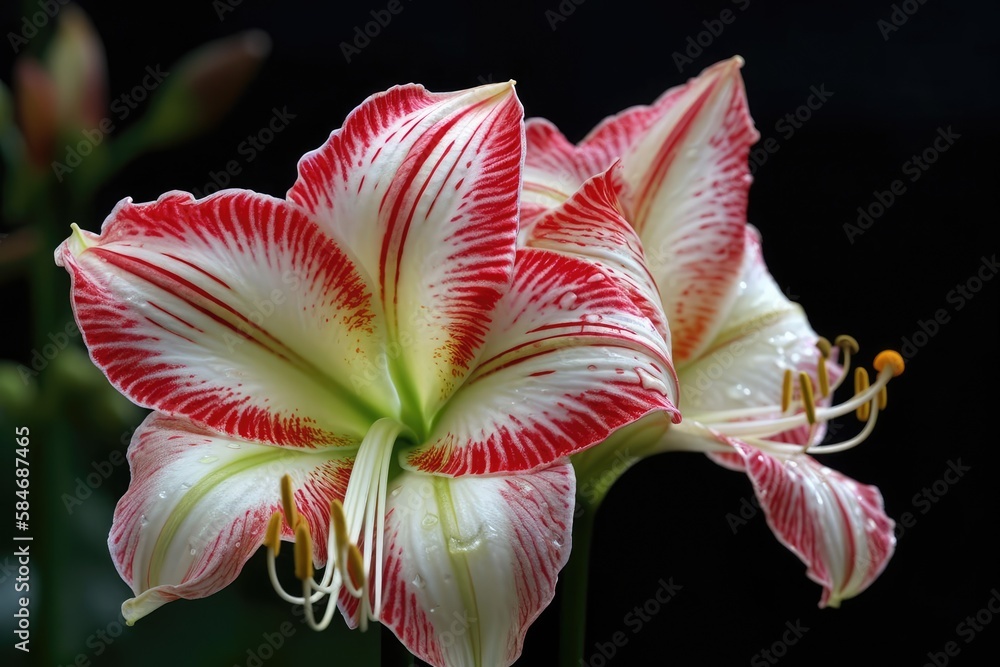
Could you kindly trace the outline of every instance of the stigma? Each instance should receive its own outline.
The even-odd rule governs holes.
[[[685,416],[685,422],[691,421],[720,435],[735,437],[750,445],[779,456],[791,456],[799,453],[818,454],[840,452],[856,446],[866,440],[874,429],[879,412],[887,408],[887,386],[890,380],[904,372],[905,364],[901,354],[892,350],[881,351],[873,360],[874,382],[864,367],[854,369],[854,394],[842,403],[834,403],[832,397],[849,376],[852,356],[856,356],[859,350],[856,340],[849,336],[838,336],[832,345],[825,337],[816,342],[819,353],[815,377],[804,371],[785,370],[781,387],[774,390],[774,404],[740,409],[707,412]],[[828,422],[853,412],[864,425],[858,434],[841,442],[818,444],[825,432],[823,428]],[[843,358],[842,367],[831,379],[831,367],[837,368],[831,357],[834,348],[838,348]]]
[[[372,425],[358,448],[343,502],[336,498],[331,501],[327,530],[327,563],[321,577],[316,577],[313,559],[313,539],[309,524],[298,510],[291,477],[287,474],[281,480],[281,511],[275,511],[270,518],[263,542],[268,552],[268,572],[272,585],[279,597],[289,603],[303,605],[307,624],[314,630],[327,629],[343,593],[359,601],[358,624],[362,631],[367,629],[368,622],[380,620],[382,601],[382,582],[386,503],[389,471],[394,442],[407,428],[393,419],[380,419]],[[303,588],[300,596],[290,595],[278,580],[276,562],[280,550],[284,521],[294,534],[294,571]],[[322,616],[318,616],[315,608],[328,597]],[[361,545],[368,549],[368,555],[363,555]]]

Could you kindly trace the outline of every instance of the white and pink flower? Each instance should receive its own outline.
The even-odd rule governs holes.
[[[130,624],[171,600],[206,596],[229,584],[263,541],[268,545],[273,580],[283,599],[306,604],[309,621],[319,629],[331,621],[334,603],[317,619],[311,607],[329,595],[352,626],[374,620],[389,626],[412,653],[435,665],[508,665],[519,656],[526,629],[552,598],[558,572],[569,556],[575,482],[568,456],[600,442],[617,429],[654,412],[676,420],[676,383],[667,344],[615,276],[594,263],[542,248],[517,247],[518,215],[524,156],[523,111],[510,83],[439,95],[410,84],[370,97],[321,148],[305,156],[286,200],[234,189],[201,199],[173,191],[150,203],[120,202],[97,235],[76,229],[55,253],[72,278],[72,306],[92,358],[121,392],[152,412],[136,433],[129,451],[133,482],[117,507],[109,543],[115,564],[136,595],[122,606]],[[280,539],[295,541],[302,596],[288,595],[273,576]],[[470,625],[461,636],[441,641],[457,614]],[[577,220],[603,240],[600,223]],[[311,567],[327,567],[317,582]]]

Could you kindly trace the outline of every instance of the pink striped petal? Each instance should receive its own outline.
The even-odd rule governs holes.
[[[818,337],[810,325],[802,308],[786,298],[767,270],[761,253],[759,233],[749,225],[746,229],[746,249],[735,302],[725,316],[722,328],[709,347],[696,358],[678,367],[681,389],[681,405],[686,416],[697,419],[712,412],[780,404],[784,371],[790,368],[794,373],[805,372],[812,378],[814,388],[818,386],[818,364],[820,355],[816,345]],[[805,444],[810,427],[804,426],[771,438],[775,440]],[[840,376],[840,368],[831,362],[827,367],[831,383]],[[814,435],[814,443],[822,439],[825,429],[821,427]],[[830,398],[821,399],[817,390],[816,396],[820,404],[830,404]],[[773,414],[762,418],[779,417],[780,409]]]
[[[588,179],[607,170],[616,161],[617,157],[609,157],[601,151],[596,151],[578,147],[569,142],[553,123],[541,118],[526,119],[525,126],[526,147],[521,204],[521,227],[528,226],[541,214],[562,204]]]
[[[511,476],[448,478],[405,473],[395,482],[386,521],[385,595],[381,621],[394,632],[411,653],[432,665],[454,667],[486,665],[507,666],[519,658],[527,629],[553,598],[558,574],[570,553],[575,484],[572,466],[564,462],[535,472]]]
[[[824,588],[819,607],[838,607],[841,601],[855,596],[865,590],[883,571],[895,548],[894,522],[885,513],[881,494],[876,487],[861,484],[819,463],[809,456],[801,455],[786,459],[771,456],[740,441],[719,437],[719,441],[728,443],[736,451],[732,454],[708,454],[725,467],[744,470],[749,476],[768,523],[777,538],[808,566],[807,576]]]
[[[450,475],[529,471],[604,440],[612,431],[655,410],[666,410],[675,417],[676,384],[664,339],[611,278],[592,263],[545,250],[525,249],[518,251],[514,286],[497,307],[496,318],[479,365],[438,417],[431,438],[405,455],[405,468]]]
[[[481,349],[495,304],[509,284],[517,229],[517,207],[523,151],[522,109],[510,83],[485,86],[455,93],[434,94],[417,85],[400,86],[370,98],[354,111],[321,148],[306,155],[299,164],[299,178],[287,197],[313,214],[336,237],[342,240],[378,286],[377,297],[385,310],[397,383],[428,419],[469,373]]]
[[[135,597],[124,602],[121,612],[130,624],[176,598],[193,599],[209,596],[231,583],[261,543],[271,514],[281,508],[280,478],[287,473],[293,478],[298,506],[314,536],[314,558],[319,565],[324,564],[330,500],[343,497],[353,460],[334,448],[310,453],[220,437],[185,420],[152,413],[136,431],[128,455],[132,477],[130,487],[117,506],[109,539],[110,550],[120,575],[132,587]],[[283,538],[291,540],[293,535],[286,521]]]
[[[100,236],[79,231],[56,250],[56,260],[71,273],[73,309],[92,358],[118,389],[138,404],[197,421],[218,432],[244,439],[296,446],[350,442],[362,438],[374,415],[395,415],[400,410],[384,364],[380,364],[385,334],[369,285],[344,251],[299,211],[280,200],[249,192],[227,191],[197,202],[185,193],[172,192],[149,204],[120,203],[106,220]]]
[[[647,269],[645,257],[639,237],[623,216],[618,194],[621,189],[621,167],[617,164],[610,169],[588,180],[564,202],[543,214],[524,234],[523,245],[529,247],[544,248],[572,255],[596,264],[618,282],[620,287],[627,292],[635,304],[665,338],[669,347],[669,331],[660,304],[660,297],[654,280]]]
[[[711,67],[685,86],[668,91],[650,107],[631,109],[602,123],[580,145],[622,159],[628,189],[624,199],[629,219],[642,238],[652,274],[656,279],[673,335],[673,354],[678,363],[694,357],[711,342],[733,298],[742,260],[748,189],[751,181],[748,166],[749,146],[759,138],[749,115],[739,69],[743,60],[734,58]]]

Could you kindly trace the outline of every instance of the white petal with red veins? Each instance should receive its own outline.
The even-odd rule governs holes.
[[[819,605],[837,607],[841,601],[855,596],[865,590],[883,571],[895,548],[894,522],[885,513],[881,494],[876,487],[861,484],[819,463],[812,457],[801,455],[786,459],[772,456],[731,438],[728,443],[736,450],[734,454],[709,455],[713,458],[725,458],[724,466],[734,468],[737,460],[741,459],[770,526],[776,537],[808,566],[807,575],[824,588]]]
[[[71,273],[73,309],[92,357],[114,385],[135,402],[169,414],[186,416],[220,432],[245,439],[297,446],[354,441],[363,437],[373,416],[397,415],[400,405],[381,358],[385,339],[384,324],[370,286],[346,253],[300,211],[282,201],[250,192],[226,191],[202,200],[174,191],[149,204],[120,203],[104,223],[100,236],[78,231],[58,248],[55,258]]]
[[[390,360],[398,385],[427,420],[469,372],[484,342],[493,308],[509,284],[517,229],[517,210],[523,152],[522,110],[511,84],[496,84],[454,93],[434,94],[417,85],[400,86],[369,98],[346,119],[343,129],[334,132],[323,147],[306,155],[299,164],[299,178],[287,197],[313,214],[332,234],[343,241],[377,284],[377,298],[386,312],[390,343]]]
[[[495,324],[479,365],[443,410],[428,441],[405,455],[404,468],[453,475],[511,472],[537,468],[605,439],[613,430],[655,410],[665,410],[675,415],[676,383],[663,338],[620,288],[594,264],[547,250],[525,249],[518,252],[514,286],[497,307]]]
[[[122,613],[130,624],[166,603],[180,598],[191,599],[208,596],[231,583],[261,543],[271,514],[281,508],[280,480],[285,473],[292,477],[296,502],[314,537],[314,559],[319,566],[325,563],[327,530],[331,499],[343,499],[352,461],[338,448],[303,451],[218,437],[183,420],[152,413],[135,433],[128,455],[132,477],[130,487],[117,506],[108,544],[118,571],[136,595],[123,604]],[[286,521],[283,538],[291,540],[293,534]]]
[[[708,348],[696,359],[677,368],[681,386],[681,405],[687,418],[700,419],[710,417],[711,412],[780,404],[783,378],[786,369],[806,372],[812,379],[814,387],[818,387],[817,373],[820,354],[816,346],[817,336],[809,324],[801,307],[786,298],[768,272],[761,255],[759,235],[751,226],[746,229],[747,244],[736,300],[726,316],[721,330]],[[790,442],[805,443],[810,429],[806,426],[773,438]],[[832,381],[839,377],[839,368],[832,363],[827,366]],[[779,409],[767,418],[779,417]],[[819,404],[828,404],[830,399],[821,399]]]
[[[674,336],[673,355],[678,363],[697,355],[713,338],[733,298],[743,256],[743,235],[750,178],[747,161],[750,146],[759,137],[750,119],[739,69],[742,60],[735,58],[711,67],[683,87],[669,91],[647,110],[631,110],[600,125],[581,145],[610,152],[620,150],[629,140],[631,149],[621,155],[628,190],[624,199],[629,220],[641,236],[652,273],[662,294],[664,310]]]
[[[616,280],[665,338],[669,349],[670,344],[669,331],[660,303],[661,299],[653,278],[646,267],[646,260],[639,237],[623,216],[617,192],[621,189],[621,165],[615,165],[611,169],[588,180],[567,200],[539,217],[531,227],[523,233],[523,246],[554,250],[594,262]]]
[[[561,463],[532,473],[511,476],[447,478],[405,473],[393,483],[386,523],[385,589],[382,620],[416,656],[436,667],[508,666],[519,657],[527,628],[553,598],[558,574],[569,558],[576,478],[569,463]]]

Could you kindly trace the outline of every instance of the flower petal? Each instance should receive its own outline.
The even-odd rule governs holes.
[[[588,179],[607,170],[618,157],[609,157],[601,151],[596,151],[578,147],[569,142],[553,123],[543,118],[530,118],[525,121],[525,134],[526,146],[521,207],[521,227],[527,227],[540,214],[565,202]]]
[[[404,468],[449,475],[513,472],[538,468],[603,440],[610,432],[654,410],[666,410],[675,416],[676,383],[664,340],[623,291],[597,265],[546,250],[523,249],[518,252],[514,285],[498,306],[494,326],[478,367],[438,416],[434,430],[427,442],[400,457]]]
[[[381,619],[415,656],[435,666],[511,665],[520,655],[526,630],[553,598],[558,573],[567,561],[570,550],[575,488],[572,466],[563,462],[536,472],[511,476],[448,478],[405,473],[395,482],[386,521],[385,591]]]
[[[610,169],[588,180],[566,201],[543,214],[524,234],[523,246],[550,249],[593,262],[617,281],[622,289],[627,292],[635,304],[650,320],[670,345],[669,331],[660,303],[661,299],[654,280],[647,269],[645,257],[639,237],[623,216],[617,192],[621,189],[621,166],[617,164]]]
[[[656,279],[673,335],[673,354],[678,363],[695,356],[712,340],[733,298],[742,260],[748,189],[751,181],[748,165],[749,147],[759,138],[748,112],[739,69],[743,60],[737,57],[714,65],[685,86],[669,91],[650,107],[629,110],[600,124],[580,145],[622,158],[628,190],[624,199],[629,219],[642,238],[652,274]]]
[[[288,194],[289,199],[313,213],[328,230],[348,246],[377,285],[377,295],[386,313],[397,384],[413,397],[425,416],[431,415],[470,371],[486,337],[492,309],[509,284],[517,229],[517,207],[523,151],[522,109],[509,82],[454,93],[434,94],[417,85],[400,86],[366,100],[320,149],[306,155],[299,164],[299,179]]]
[[[249,440],[301,446],[361,439],[375,415],[398,415],[398,400],[382,363],[384,330],[369,284],[342,249],[296,209],[282,201],[251,192],[226,191],[197,202],[185,193],[172,192],[147,205],[122,201],[104,223],[101,236],[79,231],[56,250],[56,261],[71,273],[73,309],[92,357],[116,387],[135,402],[169,414],[186,416],[219,432]]]
[[[883,571],[895,548],[894,522],[885,514],[882,497],[877,487],[861,484],[805,455],[784,459],[769,455],[735,439],[718,438],[734,447],[735,454],[708,454],[722,465],[735,469],[738,456],[751,481],[768,523],[777,538],[808,566],[807,576],[824,588],[819,607],[838,607],[841,601],[855,596],[865,590]]]
[[[343,497],[353,460],[337,447],[306,452],[219,437],[184,420],[152,413],[136,431],[128,452],[132,478],[130,486],[116,508],[108,545],[121,577],[132,587],[135,597],[123,603],[122,612],[129,625],[166,603],[180,598],[193,599],[208,596],[231,583],[262,542],[270,515],[281,508],[280,478],[287,473],[293,478],[299,511],[308,523],[314,537],[314,558],[321,566],[326,560],[326,537],[331,499]],[[284,539],[293,539],[291,529],[285,521]]]
[[[695,419],[712,412],[780,404],[783,378],[786,369],[806,372],[812,379],[814,388],[818,386],[817,374],[820,355],[816,345],[818,337],[809,324],[802,308],[787,299],[768,272],[761,253],[759,233],[749,225],[746,229],[746,247],[736,300],[726,315],[722,328],[709,347],[695,360],[678,368],[681,387],[681,398],[685,416]],[[773,437],[779,441],[805,443],[810,427],[805,426]],[[829,376],[833,382],[839,377],[839,367],[828,363]],[[813,441],[822,440],[822,433],[816,433]],[[767,418],[779,417],[780,410]],[[819,401],[828,405],[829,398]]]

